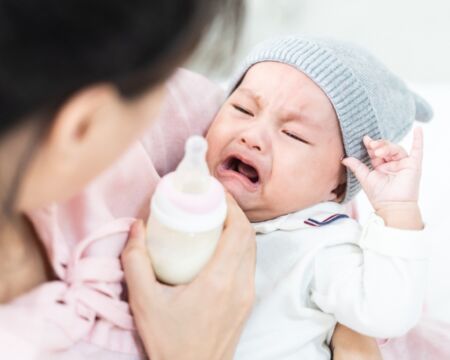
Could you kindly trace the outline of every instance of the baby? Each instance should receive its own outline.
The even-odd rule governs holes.
[[[413,120],[428,121],[433,116],[427,103],[409,90],[402,82],[364,50],[348,44],[329,40],[291,37],[264,42],[250,54],[233,84],[233,91],[219,111],[207,134],[209,144],[208,163],[211,171],[234,197],[254,225],[257,235],[256,302],[237,349],[236,359],[330,359],[329,342],[337,321],[360,333],[375,337],[392,337],[404,334],[417,322],[421,312],[425,289],[427,259],[425,242],[420,230],[423,226],[417,204],[422,145],[420,131],[416,131],[411,154],[391,142],[400,140],[411,127]],[[363,230],[355,220],[345,215],[345,204],[360,190],[361,183],[376,212]]]

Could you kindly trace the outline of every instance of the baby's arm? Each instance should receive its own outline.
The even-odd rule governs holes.
[[[426,287],[426,279],[427,263],[422,244],[422,239],[410,235],[386,238],[378,223],[374,231],[371,224],[363,234],[361,247],[354,244],[346,244],[331,246],[316,255],[315,260],[314,278],[311,295],[311,299],[323,312],[333,314],[338,322],[362,334],[382,338],[396,337],[404,334],[416,324],[421,314]],[[376,232],[380,236],[363,235],[372,232]],[[403,255],[401,250],[407,248]],[[410,248],[405,247],[410,243]]]
[[[344,164],[354,171],[368,196],[378,216],[372,218],[362,233],[357,245],[345,244],[330,247],[318,254],[315,261],[315,276],[312,299],[325,312],[333,313],[338,321],[357,331],[371,336],[384,337],[399,336],[409,330],[418,320],[422,309],[426,286],[427,258],[427,247],[422,235],[423,224],[417,204],[422,155],[422,132],[416,129],[411,153],[407,154],[400,146],[384,141],[375,141],[365,137],[364,142],[369,152],[374,170],[370,170],[356,159],[345,159]]]

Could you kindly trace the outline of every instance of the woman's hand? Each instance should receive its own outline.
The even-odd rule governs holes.
[[[358,180],[375,210],[385,221],[386,225],[400,228],[421,229],[423,225],[418,206],[419,189],[422,165],[423,141],[422,129],[418,128],[414,131],[413,145],[409,154],[400,146],[385,140],[373,140],[366,135],[363,140],[371,160],[373,171],[356,158],[345,158],[342,163],[353,172]]]
[[[382,357],[375,339],[362,335],[340,324],[337,324],[332,338],[331,345],[333,356],[332,355],[333,360],[382,360]]]
[[[228,195],[228,213],[223,233],[213,257],[203,270],[190,284],[177,286],[166,286],[156,280],[145,244],[145,231],[142,221],[135,222],[131,230],[128,242],[122,255],[122,260],[129,293],[129,300],[136,324],[148,355],[153,360],[167,359],[172,360],[202,360],[231,359],[254,300],[254,279],[256,251],[254,231],[246,217],[234,200]]]

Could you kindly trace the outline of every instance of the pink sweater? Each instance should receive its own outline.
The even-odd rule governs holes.
[[[182,157],[185,140],[192,134],[204,134],[215,113],[223,100],[223,91],[203,77],[180,69],[167,84],[168,94],[162,113],[149,131],[118,161],[106,172],[85,188],[83,192],[61,205],[53,205],[29,215],[46,249],[55,272],[59,280],[45,283],[7,305],[0,306],[0,358],[11,359],[49,358],[48,352],[57,352],[58,358],[100,358],[137,359],[143,357],[134,327],[128,304],[121,300],[123,276],[119,256],[126,241],[130,225],[138,218],[147,219],[150,198],[160,177],[173,170]]]

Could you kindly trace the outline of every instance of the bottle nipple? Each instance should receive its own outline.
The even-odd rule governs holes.
[[[207,191],[210,180],[210,176],[206,160],[207,144],[206,140],[202,137],[197,135],[193,135],[187,141],[185,147],[185,153],[184,157],[178,166],[175,172],[174,185],[180,192],[187,193],[201,193]]]

